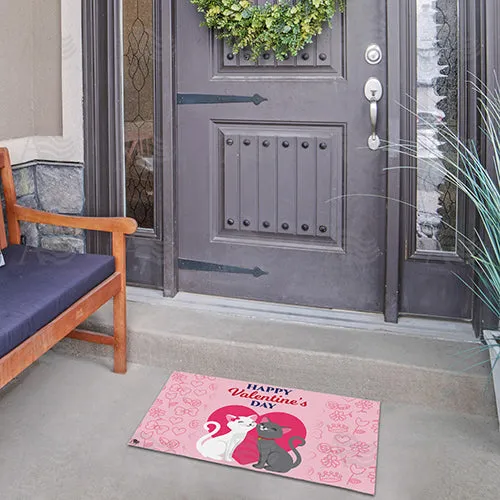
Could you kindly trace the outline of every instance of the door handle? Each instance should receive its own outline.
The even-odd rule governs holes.
[[[369,101],[370,108],[370,112],[371,134],[368,139],[368,145],[369,149],[375,151],[380,147],[381,140],[377,134],[378,110],[378,103],[381,99],[383,94],[383,88],[381,83],[376,77],[372,77],[367,80],[364,90],[366,99]]]

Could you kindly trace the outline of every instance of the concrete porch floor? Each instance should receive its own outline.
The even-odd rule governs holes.
[[[353,499],[370,497],[344,490],[142,450],[128,447],[127,442],[172,370],[167,368],[131,364],[126,375],[116,375],[110,372],[108,359],[83,359],[56,352],[50,352],[0,392],[0,496],[1,500],[112,499],[196,499],[202,500],[249,499]],[[500,497],[500,435],[495,417],[476,416],[393,402],[383,403],[382,408],[377,489],[376,498],[383,500],[495,500]]]

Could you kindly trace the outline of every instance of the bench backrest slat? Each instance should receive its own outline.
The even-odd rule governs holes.
[[[0,148],[0,176],[2,183],[5,201],[7,219],[7,223],[9,231],[9,238],[7,242],[6,231],[4,221],[3,210],[0,204],[0,249],[5,248],[9,242],[12,244],[20,244],[20,229],[19,222],[15,215],[14,206],[16,202],[16,195],[9,152],[6,148]]]

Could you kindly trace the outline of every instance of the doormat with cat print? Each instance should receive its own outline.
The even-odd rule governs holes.
[[[174,372],[128,443],[132,446],[184,456],[265,473],[271,473],[353,490],[373,495],[375,491],[380,402],[325,394],[252,382],[245,382],[179,372]]]

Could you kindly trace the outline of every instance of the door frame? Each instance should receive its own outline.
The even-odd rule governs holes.
[[[481,0],[480,12],[482,30],[478,35],[480,40],[484,40],[481,52],[483,56],[484,61],[481,68],[481,76],[490,88],[497,82],[500,75],[500,4],[495,0]],[[498,320],[490,310],[477,298],[475,298],[475,305],[478,313],[473,316],[474,329],[478,336],[482,336],[482,330],[495,330],[498,326]],[[483,142],[481,150],[485,151],[487,165],[490,173],[493,174],[494,170],[493,156],[491,150]]]
[[[388,110],[389,132],[388,141],[393,144],[398,143],[401,138],[414,137],[414,125],[400,103],[409,108],[407,92],[415,78],[414,72],[416,52],[414,42],[414,21],[409,14],[409,3],[415,0],[387,0],[388,24],[392,28],[388,33],[388,79],[389,95]],[[401,312],[400,305],[402,281],[402,273],[410,232],[414,230],[408,219],[408,211],[399,200],[405,201],[409,171],[396,168],[405,163],[403,156],[392,150],[388,158],[387,191],[387,225],[385,318],[386,322],[397,322]],[[489,84],[493,82],[492,74],[494,66],[491,61],[499,62],[500,54],[500,44],[498,40],[498,21],[500,17],[500,9],[495,4],[495,0],[481,0],[473,6],[464,0],[460,0],[459,8],[462,18],[459,28],[460,45],[467,57],[466,61],[467,69]],[[462,109],[460,119],[460,128],[468,138],[478,139],[478,115],[475,111],[478,97],[470,86],[462,89],[459,105]],[[477,335],[485,328],[490,328],[493,317],[477,298],[472,298],[472,322]],[[474,227],[477,215],[465,204],[465,214],[458,216],[464,219],[462,223],[468,227]],[[484,144],[480,143],[480,148],[486,158]],[[435,260],[449,260],[444,256]],[[486,45],[482,40],[489,40]]]
[[[121,38],[120,0],[82,0],[84,92],[85,180],[86,213],[90,215],[124,215],[124,199],[122,159],[121,109],[116,103],[121,103]],[[176,112],[175,35],[175,12],[173,0],[155,0],[155,95],[160,97],[155,106],[156,116],[160,117],[157,127],[155,161],[163,168],[157,168],[156,185],[158,189],[156,208],[161,214],[160,230],[153,235],[140,234],[137,238],[154,239],[161,248],[161,286],[165,296],[174,296],[177,292],[176,172],[175,137]],[[405,224],[400,202],[402,191],[402,170],[393,167],[401,165],[400,154],[388,152],[387,188],[385,284],[384,317],[387,322],[397,322],[400,315],[399,307]],[[406,85],[408,76],[400,71],[400,63],[408,64],[409,48],[405,37],[408,32],[406,3],[399,0],[387,0],[387,26],[392,26],[387,35],[387,54],[388,70],[386,102],[389,142],[395,143],[408,134],[408,124],[400,104],[405,96],[401,85]],[[479,0],[474,7],[468,6],[464,14],[474,23],[463,23],[469,37],[475,41],[469,53],[475,54],[472,67],[488,83],[494,82],[493,68],[500,68],[500,9],[495,0]],[[491,317],[476,299],[473,309],[473,322],[477,333],[484,327],[491,327]],[[88,239],[88,251],[105,251],[109,248],[107,239],[91,235]],[[471,120],[468,132],[475,136],[477,129],[477,116],[469,116]],[[476,97],[469,92],[467,98],[468,109],[473,109]],[[109,165],[109,169],[101,169],[100,165]],[[134,246],[133,236],[128,244]]]
[[[473,295],[468,288],[460,284],[453,273],[467,280],[474,275],[464,261],[465,254],[460,245],[455,253],[417,251],[415,242],[416,212],[411,206],[416,205],[416,170],[402,169],[401,174],[401,200],[403,201],[401,211],[401,239],[404,246],[400,251],[400,308],[407,314],[431,314],[454,318],[472,318]],[[477,97],[472,86],[467,84],[469,72],[478,75],[484,80],[481,69],[481,53],[476,51],[479,28],[480,16],[467,0],[458,0],[459,23],[457,32],[458,40],[458,50],[461,56],[466,54],[458,66],[458,131],[462,139],[477,139]],[[417,55],[415,29],[416,31],[416,6],[414,0],[407,0],[402,4],[403,17],[407,20],[403,27],[409,35],[401,37],[406,53],[402,58],[401,72],[406,79],[401,85],[411,96],[402,95],[400,101],[406,109],[411,109],[415,112]],[[457,200],[458,211],[457,226],[460,232],[471,236],[475,222],[475,214],[464,194],[458,191]],[[402,121],[401,139],[413,141],[416,134],[416,122],[408,112]],[[439,296],[443,291],[448,292],[442,300],[422,306],[422,293],[420,280],[424,283],[430,296]],[[402,157],[401,164],[416,166],[414,159]],[[433,313],[427,308],[433,307]],[[431,279],[435,275],[439,279]],[[455,313],[449,313],[454,309]]]
[[[124,165],[122,111],[122,79],[121,0],[82,0],[83,70],[84,103],[85,203],[86,214],[97,216],[124,216],[125,210]],[[155,229],[139,229],[135,235],[127,237],[127,263],[146,270],[145,280],[134,279],[134,272],[127,271],[134,285],[151,287],[163,290],[166,296],[174,296],[177,290],[175,218],[175,186],[173,121],[174,105],[174,78],[163,78],[163,75],[174,74],[171,2],[154,1],[154,95],[162,97],[154,102],[155,127],[154,182],[156,193],[155,199]],[[87,251],[109,253],[110,243],[108,235],[89,233],[87,240]],[[148,262],[138,262],[134,255],[139,248]]]

